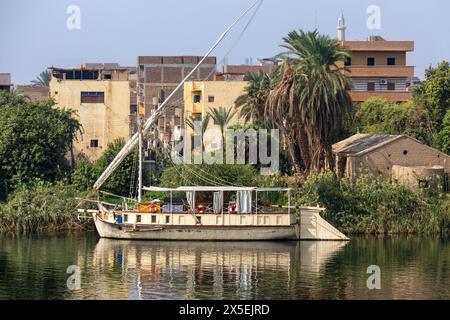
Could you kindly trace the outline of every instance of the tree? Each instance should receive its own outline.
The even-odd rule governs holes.
[[[4,183],[0,187],[3,191],[0,197],[5,198],[7,192],[11,191],[21,184],[32,182],[37,179],[45,181],[55,181],[64,177],[70,169],[66,156],[70,149],[73,140],[81,127],[79,122],[73,118],[74,113],[70,110],[63,110],[54,108],[54,101],[50,99],[42,102],[31,102],[26,99],[8,96],[0,99],[0,174]]]
[[[51,74],[49,70],[45,70],[39,74],[36,78],[37,79],[32,80],[31,83],[36,86],[49,87],[51,79]]]
[[[261,72],[257,73],[251,73],[247,75],[248,84],[243,95],[238,97],[235,102],[235,106],[239,111],[239,116],[244,119],[245,123],[252,121],[262,127],[268,128],[273,126],[270,120],[265,117],[265,105],[272,82],[272,78],[270,74]]]
[[[291,146],[291,157],[294,161],[296,170],[300,171],[295,146],[299,145],[306,172],[313,169],[319,171],[328,168],[334,168],[334,163],[331,147],[336,138],[336,133],[341,129],[344,116],[351,106],[351,99],[347,91],[351,85],[349,78],[342,73],[339,66],[343,64],[349,56],[348,52],[342,48],[339,42],[326,36],[319,35],[317,31],[309,32],[300,31],[291,31],[283,40],[284,42],[282,46],[288,50],[283,57],[283,72],[280,82],[271,90],[266,105],[271,115],[280,127],[284,127],[288,134],[288,142]]]
[[[439,140],[441,148],[442,151],[448,154],[450,154],[450,109],[449,109],[446,114],[444,118],[441,131],[439,133]]]
[[[223,107],[219,107],[217,108],[211,108],[211,109],[208,113],[212,119],[213,119],[215,124],[219,125],[222,136],[222,144],[224,147],[225,143],[224,144],[225,139],[224,132],[230,122],[236,113],[238,111],[231,109],[231,108],[227,110],[227,109]]]

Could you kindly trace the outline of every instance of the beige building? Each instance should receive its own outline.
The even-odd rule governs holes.
[[[12,86],[11,81],[11,74],[9,73],[0,73],[0,91],[5,91],[9,92]]]
[[[55,99],[57,107],[71,109],[75,111],[84,131],[77,138],[74,144],[75,156],[83,154],[90,160],[95,161],[102,155],[108,144],[121,137],[127,140],[130,136],[130,129],[132,109],[130,98],[129,68],[120,66],[116,64],[84,64],[72,69],[51,68],[52,77],[50,84],[50,95]]]
[[[20,92],[26,96],[32,101],[44,101],[48,99],[49,97],[49,87],[44,86],[26,85],[16,85],[16,90]]]
[[[339,175],[348,177],[354,179],[362,173],[368,173],[376,175],[380,175],[397,182],[404,182],[410,185],[418,185],[422,180],[426,180],[434,175],[448,176],[450,172],[450,157],[436,149],[429,147],[410,137],[403,135],[379,135],[357,134],[348,138],[333,145],[333,152],[336,157],[336,166]]]
[[[200,121],[208,114],[212,108],[217,108],[221,107],[235,110],[235,100],[244,93],[247,86],[248,82],[244,81],[189,81],[184,84],[184,118]],[[204,135],[203,140],[207,150],[218,148],[217,143],[221,140],[216,138],[220,135],[220,128],[211,118],[208,127]],[[239,116],[237,111],[228,126],[239,125],[243,125],[244,121]],[[186,126],[187,133],[193,134],[192,129]]]

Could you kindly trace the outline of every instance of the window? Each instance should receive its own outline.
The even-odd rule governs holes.
[[[128,222],[128,214],[124,214],[124,222]]]
[[[215,101],[215,97],[213,96],[208,96],[208,101],[209,103],[213,103]]]
[[[371,57],[368,57],[367,60],[367,65],[370,66],[374,66],[375,64],[375,58]]]
[[[152,215],[151,218],[151,223],[156,223],[157,221],[157,216],[156,215]]]
[[[136,215],[136,223],[141,223],[141,215]]]
[[[367,91],[375,91],[375,84],[374,82],[371,82],[367,83]]]
[[[201,222],[202,218],[201,216],[196,216],[197,223],[200,224],[202,223],[202,220]]]
[[[98,140],[96,139],[92,139],[94,140],[90,140],[90,147],[93,148],[98,148]]]
[[[104,92],[81,92],[81,103],[104,103]]]
[[[388,83],[387,85],[387,89],[390,91],[395,91],[395,83]]]
[[[105,74],[104,75],[104,80],[111,80],[112,79],[112,75],[108,73],[107,73]]]
[[[406,151],[405,149],[403,152],[403,155],[407,155],[408,153],[407,149]]]
[[[388,57],[387,60],[387,65],[392,65],[390,66],[396,65],[396,61],[395,57]]]
[[[195,94],[193,97],[193,103],[200,103],[201,101],[201,95],[199,94]]]
[[[168,224],[170,223],[170,216],[165,216],[165,223]]]
[[[349,56],[345,61],[344,65],[347,66],[351,66],[352,62],[351,58]]]

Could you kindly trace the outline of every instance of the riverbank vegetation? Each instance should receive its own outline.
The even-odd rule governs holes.
[[[280,56],[280,65],[270,74],[250,75],[247,91],[236,102],[240,115],[257,127],[280,129],[281,143],[282,175],[271,177],[259,177],[256,165],[175,165],[168,159],[167,150],[152,150],[157,166],[144,175],[144,184],[168,186],[221,184],[271,186],[288,186],[293,188],[293,203],[300,205],[318,205],[326,207],[326,218],[344,232],[376,234],[383,233],[435,233],[450,230],[450,202],[448,194],[437,190],[415,190],[374,177],[364,176],[355,181],[337,177],[333,172],[334,160],[330,149],[333,143],[356,132],[399,134],[407,134],[445,152],[450,153],[450,65],[445,62],[427,70],[425,81],[415,88],[413,101],[402,104],[394,104],[378,99],[372,99],[362,104],[352,105],[347,92],[351,84],[338,68],[348,57],[348,53],[334,40],[317,32],[290,32],[283,40],[283,47],[288,51]],[[125,143],[122,138],[109,145],[102,156],[95,163],[81,157],[76,159],[72,151],[72,141],[82,129],[72,111],[54,108],[54,101],[33,102],[18,93],[0,93],[0,231],[33,232],[47,230],[68,230],[89,228],[89,224],[78,220],[76,210],[78,204],[77,197],[93,196],[91,189],[95,181]],[[136,197],[137,152],[132,152],[105,184],[103,190],[124,196]],[[209,115],[224,129],[227,125],[229,116],[218,108],[216,113]]]

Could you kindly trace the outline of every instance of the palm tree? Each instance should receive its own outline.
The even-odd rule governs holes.
[[[331,147],[342,124],[343,116],[351,107],[351,99],[347,91],[351,85],[350,80],[341,72],[340,67],[349,56],[348,52],[342,48],[339,42],[326,36],[320,35],[316,32],[291,31],[283,40],[285,44],[281,46],[289,50],[283,55],[283,72],[280,82],[271,90],[266,105],[267,110],[282,128],[287,131],[288,143],[299,144],[301,151],[301,156],[308,172],[312,169],[320,171],[326,168],[334,169],[334,163]],[[290,150],[291,158],[295,158],[295,150]],[[298,166],[294,162],[295,169],[298,170]]]
[[[207,115],[202,119],[200,127],[202,136],[203,137],[207,129],[211,118],[209,114],[205,114]],[[196,129],[197,129],[195,123],[197,120],[192,117],[190,118],[186,118],[184,123],[194,131],[194,134]],[[203,147],[204,150],[204,145],[202,145]]]
[[[45,70],[39,74],[36,78],[36,79],[31,81],[32,84],[36,86],[49,87],[49,86],[51,79],[51,74],[49,70]]]
[[[239,116],[244,119],[245,123],[252,121],[262,126],[271,127],[270,122],[266,117],[264,117],[265,104],[272,82],[271,74],[267,74],[260,71],[259,73],[250,73],[247,77],[248,84],[243,95],[238,97],[235,102],[235,108],[239,110]]]
[[[227,109],[223,107],[220,107],[216,108],[211,108],[209,112],[208,113],[214,121],[215,125],[219,125],[222,136],[222,146],[224,146],[225,139],[224,135],[224,131],[234,116],[236,114],[237,110],[229,109],[227,111]]]

